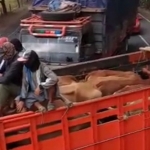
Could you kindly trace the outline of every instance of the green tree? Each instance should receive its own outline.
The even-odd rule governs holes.
[[[4,15],[5,14],[7,14],[7,10],[5,2],[5,0],[0,0],[0,3],[2,7]]]
[[[140,6],[144,7],[148,9],[150,8],[150,0],[140,0]]]

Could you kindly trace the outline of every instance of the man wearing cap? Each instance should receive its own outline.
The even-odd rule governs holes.
[[[21,40],[16,39],[12,39],[9,43],[7,38],[0,38],[0,52],[1,56],[0,67],[0,104],[1,102],[0,107],[6,106],[4,110],[8,112],[6,113],[10,113],[14,112],[14,109],[10,109],[15,105],[10,101],[15,99],[14,98],[18,95],[18,91],[20,91],[21,87],[21,82],[19,81],[20,75],[17,82],[17,80],[18,74],[15,74],[20,72],[16,71],[15,70],[16,66],[17,67],[21,69],[16,63],[14,65],[13,62],[15,62],[17,60],[19,52],[21,52],[23,49],[23,47],[20,41]],[[11,107],[11,108],[9,107],[10,105]],[[14,74],[16,75],[13,75]],[[15,78],[17,79],[14,79]],[[9,99],[6,99],[7,98]]]
[[[21,43],[18,39],[15,39],[11,40],[11,42],[4,42],[2,46],[1,47],[0,51],[1,57],[2,58],[0,64],[0,73],[1,75],[6,71],[8,70],[10,66],[18,57],[18,53],[21,51],[22,51],[23,48]]]
[[[2,116],[3,110],[3,109],[11,104],[11,98],[15,97],[19,94],[22,81],[22,68],[23,64],[21,63],[14,62],[16,58],[17,57],[16,52],[14,45],[9,42],[5,42],[2,46],[2,48],[1,52],[3,55],[3,60],[0,65],[0,71],[1,75],[0,80],[0,111]]]
[[[42,102],[46,99],[49,99],[48,96],[48,92],[49,92],[51,96],[53,90],[56,86],[58,81],[58,79],[56,75],[49,67],[49,66],[44,63],[41,63],[38,56],[35,51],[27,51],[25,52],[24,52],[23,56],[19,58],[18,59],[19,62],[23,62],[24,66],[23,67],[23,77],[22,84],[21,93],[16,99],[17,110],[20,112],[22,112],[26,111],[25,108],[26,107],[28,108],[26,109],[31,109],[32,106],[36,107],[39,111],[46,111],[46,108],[39,103]],[[47,107],[47,110],[51,110],[54,109],[54,104],[53,106],[50,99]]]

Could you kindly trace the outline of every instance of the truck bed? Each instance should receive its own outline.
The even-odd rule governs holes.
[[[74,64],[67,66],[62,67],[62,66],[59,68],[55,68],[54,66],[53,71],[59,76],[68,75],[72,75],[79,76],[77,75],[87,74],[87,73],[95,70],[104,69],[118,70],[127,71],[131,71],[131,70],[136,72],[141,71],[141,67],[145,66],[146,65],[150,64],[150,54],[149,52],[145,52],[139,51],[141,52],[135,52],[133,53],[120,55],[112,57],[109,57],[101,59],[84,62]]]
[[[0,146],[0,150],[6,150],[6,144],[8,144],[21,141],[18,145],[10,149],[17,150],[50,150],[48,149],[57,150],[119,150],[123,149],[128,150],[149,150],[150,146],[149,140],[150,138],[150,110],[149,112],[150,104],[149,98],[150,92],[150,88],[145,88],[143,89],[131,92],[123,93],[116,95],[93,100],[82,103],[77,104],[71,108],[61,108],[55,111],[51,111],[44,114],[29,112],[0,118],[0,128],[1,134],[0,138],[1,142]],[[139,71],[142,66],[149,64],[150,53],[146,52],[136,52],[138,53],[133,53],[100,60],[92,61],[88,62],[65,67],[59,69],[55,69],[55,72],[59,75],[71,74],[76,75],[81,75],[93,70],[100,69],[134,70]],[[129,118],[124,119],[124,113],[136,110],[140,110],[138,114],[130,116]],[[28,127],[28,132],[20,134],[11,134],[11,133]],[[134,105],[124,106],[124,103],[131,102],[134,101],[140,101]],[[77,127],[81,127],[83,126],[85,127],[77,130],[71,130],[72,128]],[[105,108],[115,106],[113,110],[109,110]],[[78,115],[82,115],[82,117],[77,117]],[[70,117],[74,117],[74,119],[69,119]],[[100,121],[105,119],[105,122]],[[102,112],[100,110],[106,110]]]

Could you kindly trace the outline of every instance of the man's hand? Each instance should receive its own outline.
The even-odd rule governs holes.
[[[4,75],[0,73],[0,77],[2,77]]]
[[[39,86],[35,89],[34,94],[37,96],[39,96],[41,93],[42,92]]]
[[[148,66],[144,67],[146,68],[142,68],[142,71],[147,74],[150,75],[150,72]]]
[[[22,101],[17,101],[16,104],[17,112],[21,112],[24,107],[24,102]]]

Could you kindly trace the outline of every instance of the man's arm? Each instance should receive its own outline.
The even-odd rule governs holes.
[[[41,66],[42,64],[42,69],[44,74],[47,78],[45,82],[41,82],[40,84],[40,88],[48,89],[52,86],[56,84],[57,84],[58,80],[58,78],[56,74],[52,71],[49,65],[42,63]]]
[[[20,62],[16,61],[17,62],[13,62],[9,69],[4,75],[5,76],[0,77],[0,84],[7,84],[11,83],[14,78],[17,78],[15,77],[19,75],[18,74],[22,71],[21,67],[22,69],[22,64]]]

